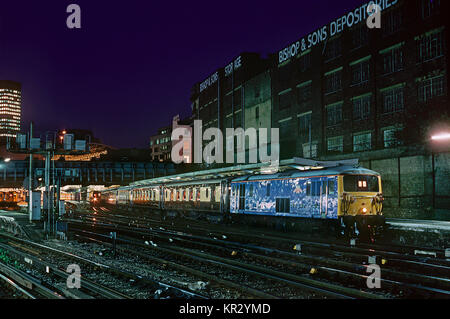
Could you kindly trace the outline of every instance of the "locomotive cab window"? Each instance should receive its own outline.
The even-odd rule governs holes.
[[[379,192],[379,181],[377,176],[363,175],[348,175],[344,177],[344,190],[348,192]]]

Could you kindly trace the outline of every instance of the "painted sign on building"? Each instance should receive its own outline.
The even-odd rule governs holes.
[[[219,72],[217,71],[202,82],[200,84],[200,93],[207,89],[218,81],[219,77]],[[226,77],[230,75],[236,70],[242,67],[242,57],[240,56],[233,61],[228,64],[225,68],[225,75]]]
[[[373,5],[377,5],[382,11],[397,4],[399,0],[377,0],[375,1],[371,1],[361,6],[337,19],[304,37],[285,48],[279,51],[279,62],[280,64],[317,45],[323,42],[329,38],[339,34],[345,30],[354,26],[362,22],[366,22],[371,15],[369,8]]]

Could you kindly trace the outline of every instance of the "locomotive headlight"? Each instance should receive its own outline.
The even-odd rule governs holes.
[[[362,210],[362,211],[365,215],[367,212],[367,208],[364,207]]]

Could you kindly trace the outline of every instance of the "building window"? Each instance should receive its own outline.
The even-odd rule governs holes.
[[[278,81],[281,88],[284,89],[288,88],[290,86],[290,82],[292,78],[292,69],[289,65],[285,65],[281,67],[280,66],[278,73],[279,77]]]
[[[394,73],[403,69],[403,51],[401,47],[397,47],[397,48],[391,50],[383,54],[382,53],[383,63],[383,73],[386,74]]]
[[[439,31],[436,31],[423,36],[417,40],[417,47],[418,53],[417,51],[418,62],[421,63],[429,61],[437,58],[443,56],[443,46],[444,36],[443,30]]]
[[[255,94],[255,98],[259,98],[260,96],[260,86],[255,86],[255,92],[254,90]]]
[[[327,75],[326,74],[325,82],[326,80],[325,86],[325,90],[327,94],[333,93],[338,91],[341,90],[342,86],[342,71],[340,70]]]
[[[311,64],[311,53],[307,53],[300,57],[299,62],[299,70],[300,72],[304,72],[308,70],[310,68]]]
[[[298,99],[299,105],[303,104],[303,103],[307,102],[311,99],[312,93],[312,82],[310,82],[306,84],[299,87],[298,90]]]
[[[341,137],[337,137],[329,138],[327,140],[327,148],[328,152],[337,152],[342,153],[344,144],[343,143],[343,136],[339,136]]]
[[[398,146],[403,145],[403,143],[399,138],[399,136],[402,130],[402,128],[385,128],[387,129],[383,129],[383,133],[384,147],[387,148],[397,147]]]
[[[439,14],[439,13],[441,2],[440,0],[422,0],[422,18],[425,19],[435,15]]]
[[[372,134],[370,133],[360,133],[362,134],[357,134],[353,136],[353,151],[355,152],[366,151],[371,150],[371,146],[372,146],[371,140]]]
[[[367,95],[369,96],[360,97],[360,98],[353,99],[353,119],[356,120],[360,120],[367,119],[370,117],[371,101],[371,95]]]
[[[436,77],[427,79],[420,81],[418,89],[419,90],[418,94],[420,103],[421,102],[426,102],[432,99],[432,98],[444,95],[444,76],[443,75]]]
[[[280,110],[285,109],[287,109],[291,107],[291,97],[290,90],[289,90],[279,94],[278,98],[279,102],[279,108]]]
[[[316,142],[315,144],[314,142],[310,144],[309,143],[305,144],[303,144],[303,157],[306,158],[316,158],[317,156],[317,150],[318,146]]]
[[[290,120],[285,120],[281,122],[279,122],[279,129],[280,139],[283,140],[289,139],[292,135],[290,124]]]
[[[327,126],[334,126],[340,124],[342,121],[342,103],[338,103],[338,104],[331,105],[326,108],[327,116]]]
[[[310,111],[310,113],[302,115],[299,118],[299,135],[309,135],[310,128],[311,122],[311,117],[312,113]]]
[[[357,27],[352,33],[352,37],[353,47],[356,48],[362,47],[368,43],[368,30],[369,30],[366,25],[362,25],[364,26]]]
[[[403,23],[403,13],[402,8],[397,8],[399,9],[392,10],[388,12],[383,11],[382,16],[382,24],[383,30],[385,35],[387,35],[397,32],[401,27]]]
[[[326,43],[325,58],[326,61],[331,60],[336,58],[341,55],[342,48],[341,45],[341,38],[338,38],[336,39]]]
[[[369,60],[367,60],[362,62],[355,64],[351,66],[352,76],[352,85],[356,85],[364,83],[369,81],[369,73],[370,67]]]
[[[397,88],[388,89],[383,92],[382,91],[383,99],[383,112],[386,113],[391,113],[403,111],[404,107],[404,88],[402,87],[395,87]]]

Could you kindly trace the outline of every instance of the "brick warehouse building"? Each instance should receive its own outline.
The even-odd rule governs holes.
[[[449,145],[437,150],[430,140],[436,126],[449,119],[448,82],[449,2],[433,0],[389,0],[377,2],[381,5],[382,29],[370,29],[366,26],[364,14],[367,3],[309,34],[304,35],[293,43],[270,56],[268,60],[253,56],[218,71],[211,77],[194,86],[192,97],[194,116],[210,126],[223,128],[232,127],[279,127],[281,158],[300,157],[326,159],[359,158],[364,166],[378,171],[383,175],[386,211],[393,216],[406,217],[450,219],[450,166]],[[235,76],[232,104],[230,108],[225,87],[230,74]]]

